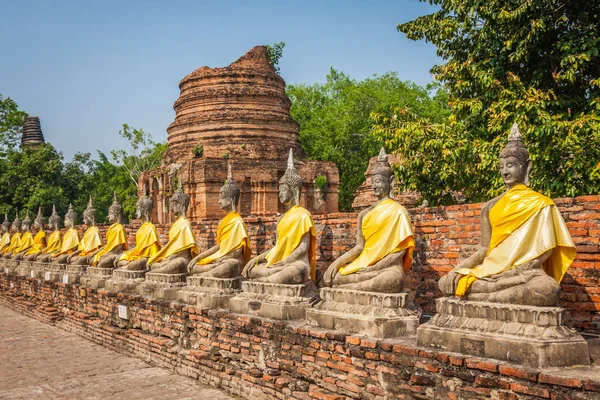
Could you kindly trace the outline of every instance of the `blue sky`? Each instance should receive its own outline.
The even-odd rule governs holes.
[[[432,12],[432,7],[416,0],[328,1],[257,1],[124,0],[120,1],[32,0],[4,1],[0,5],[0,95],[14,99],[28,114],[39,116],[45,136],[69,160],[76,151],[94,153],[127,146],[117,133],[123,123],[149,131],[156,140],[167,140],[166,128],[174,119],[173,104],[179,94],[178,83],[185,75],[202,66],[219,67],[230,64],[255,45],[286,42],[280,65],[281,74],[287,83],[308,83],[323,82],[331,66],[356,79],[362,79],[389,71],[397,71],[401,79],[410,80],[422,85],[431,81],[430,68],[441,61],[436,57],[434,47],[423,42],[411,42],[395,29],[398,24]]]

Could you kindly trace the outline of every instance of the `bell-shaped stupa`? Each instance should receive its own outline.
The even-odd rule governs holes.
[[[21,141],[21,148],[28,147],[32,147],[40,145],[45,143],[45,141],[41,128],[40,122],[38,116],[26,116],[24,119],[23,131]]]

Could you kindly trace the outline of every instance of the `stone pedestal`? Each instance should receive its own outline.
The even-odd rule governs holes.
[[[269,318],[284,320],[305,319],[306,309],[310,304],[313,299],[317,298],[317,290],[312,280],[303,284],[291,285],[245,281],[242,284],[242,292],[230,299],[230,308],[233,312],[256,315]]]
[[[66,284],[72,284],[79,283],[81,278],[86,271],[86,266],[80,265],[65,265],[64,273],[62,278],[62,282]]]
[[[94,288],[92,289],[104,288],[106,281],[111,278],[114,270],[113,268],[102,268],[90,267],[88,266],[86,270],[85,274],[80,277],[80,284],[87,287]]]
[[[32,262],[23,260],[21,261],[20,261],[16,269],[16,272],[18,276],[30,276],[31,267],[31,263]]]
[[[157,299],[176,300],[178,291],[186,285],[186,280],[187,274],[184,273],[180,274],[165,274],[148,272],[146,275],[146,280],[138,286],[138,293],[145,296],[150,296]]]
[[[49,264],[47,263],[40,262],[34,261],[36,262],[30,262],[30,269],[29,276],[32,278],[44,278],[46,266]]]
[[[64,264],[46,263],[44,269],[43,273],[42,278],[47,281],[51,281],[55,282],[62,281],[62,277],[65,271],[67,265]]]
[[[242,281],[243,277],[229,278],[231,279],[195,276],[191,276],[187,278],[187,285],[178,293],[178,299],[185,303],[201,307],[212,308],[230,308],[229,300],[241,291]]]
[[[321,301],[312,308],[307,310],[306,317],[310,324],[330,329],[340,330],[346,332],[362,334],[379,338],[388,338],[415,335],[420,320],[421,312],[414,304],[412,293],[376,293],[353,290],[328,288],[321,288],[320,293]]]
[[[590,361],[587,343],[576,331],[564,326],[564,309],[556,307],[537,307],[469,301],[463,301],[453,298],[439,298],[436,303],[437,313],[431,320],[417,329],[417,341],[419,345],[440,348],[450,351],[482,357],[486,357],[538,368],[571,366],[576,365],[589,365]]]
[[[105,289],[116,292],[138,292],[138,286],[146,280],[146,273],[150,270],[143,270],[135,271],[115,269],[110,279],[105,282]]]
[[[14,260],[10,259],[4,259],[2,265],[2,269],[5,274],[10,275],[16,275],[17,273],[17,268],[19,264],[19,261]]]

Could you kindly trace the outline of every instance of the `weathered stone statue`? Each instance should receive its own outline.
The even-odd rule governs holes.
[[[93,208],[91,195],[86,209],[83,213],[83,221],[87,228],[87,229],[82,238],[79,242],[77,250],[68,257],[67,263],[78,265],[91,265],[94,256],[99,250],[102,244],[101,238],[99,234],[99,230],[96,225],[96,210]]]
[[[277,223],[276,242],[275,247],[259,255],[248,262],[243,270],[242,275],[254,281],[284,284],[299,284],[316,278],[316,230],[310,212],[299,205],[302,181],[294,166],[293,153],[291,149],[290,150],[287,168],[279,184],[279,199],[286,207],[287,211],[279,218]]]
[[[67,229],[62,239],[61,247],[58,252],[51,254],[48,261],[57,264],[66,264],[69,256],[77,250],[80,242],[78,232],[75,227],[77,215],[73,210],[71,203],[64,218],[64,224]]]
[[[121,270],[138,271],[142,271],[147,269],[147,263],[148,259],[155,255],[161,248],[159,237],[156,226],[151,221],[151,215],[153,204],[152,200],[144,194],[138,201],[136,208],[136,217],[142,221],[142,224],[136,233],[136,243],[135,247],[123,253],[115,262],[115,266]]]
[[[186,268],[190,261],[197,253],[197,248],[195,238],[193,234],[191,224],[185,215],[189,204],[189,198],[183,191],[181,184],[171,198],[170,206],[177,219],[172,225],[169,231],[169,241],[164,247],[153,256],[149,258],[148,263],[152,273],[165,274],[181,274],[186,272]]]
[[[11,237],[10,233],[9,232],[11,225],[10,221],[9,221],[6,212],[5,214],[5,218],[4,222],[0,226],[0,231],[2,235],[0,239],[0,257],[2,256],[4,249],[8,247],[10,245]]]
[[[19,248],[21,244],[21,234],[20,232],[22,224],[18,216],[18,213],[16,213],[15,218],[12,223],[10,229],[12,235],[10,239],[10,243],[2,252],[3,258],[11,258],[15,250]]]
[[[240,275],[242,269],[250,258],[251,250],[248,234],[242,217],[236,210],[240,195],[240,190],[233,179],[231,167],[229,163],[227,179],[220,191],[219,198],[219,204],[228,214],[218,223],[216,245],[195,257],[188,265],[188,271],[193,275],[220,278],[233,278]]]
[[[44,229],[45,218],[43,216],[41,207],[39,207],[37,216],[34,220],[33,225],[36,230],[36,233],[33,239],[33,245],[23,254],[22,259],[28,261],[32,261],[40,254],[43,249],[47,247],[46,240],[46,233]]]
[[[365,209],[358,215],[356,244],[354,248],[344,254],[330,265],[324,276],[323,282],[325,286],[340,288],[383,293],[398,293],[404,290],[405,284],[405,274],[410,268],[412,264],[412,255],[414,247],[414,238],[408,213],[404,207],[391,198],[396,178],[388,161],[387,155],[382,147],[378,157],[378,161],[371,178],[373,190],[379,201],[374,205]]]
[[[106,245],[99,250],[93,257],[92,266],[99,268],[113,268],[115,260],[123,253],[123,251],[128,249],[127,239],[124,227],[121,223],[122,219],[123,208],[118,202],[115,191],[113,198],[113,202],[108,211],[108,219],[112,224],[108,229],[106,233]]]
[[[13,258],[16,260],[23,260],[25,255],[31,250],[33,249],[45,247],[45,233],[43,229],[43,217],[41,214],[41,208],[40,206],[37,216],[34,221],[34,226],[36,230],[35,238],[31,231],[31,220],[28,213],[22,224],[22,229],[23,235],[21,241],[21,245]]]
[[[500,172],[508,191],[483,205],[481,212],[481,240],[479,250],[462,262],[447,275],[440,279],[439,286],[445,296],[436,301],[437,314],[428,322],[419,326],[417,333],[417,344],[513,362],[541,368],[586,364],[590,363],[587,343],[577,332],[564,326],[564,309],[556,307],[560,290],[559,283],[576,255],[576,249],[563,219],[553,201],[528,187],[528,177],[532,164],[516,123],[512,128],[506,146],[500,154]]]
[[[462,262],[439,282],[440,289],[447,296],[457,295],[463,299],[468,300],[539,306],[555,306],[561,290],[559,283],[576,255],[576,249],[563,219],[553,201],[528,187],[528,177],[532,164],[516,123],[512,129],[506,146],[500,155],[500,172],[508,190],[484,205],[481,214],[481,235],[480,249]]]
[[[53,205],[53,211],[51,216],[49,219],[49,225],[53,232],[48,236],[47,241],[47,245],[39,254],[35,255],[35,254],[27,257],[27,260],[32,261],[48,262],[51,256],[56,253],[60,252],[62,245],[62,236],[60,230],[60,217],[56,211],[55,205]]]

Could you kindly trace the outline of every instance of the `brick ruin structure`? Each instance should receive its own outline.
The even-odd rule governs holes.
[[[183,78],[180,84],[180,95],[174,105],[176,119],[168,128],[168,148],[160,168],[142,174],[138,188],[140,193],[145,191],[153,198],[155,206],[153,219],[160,223],[171,223],[168,200],[180,180],[185,191],[190,197],[188,216],[193,222],[209,218],[220,218],[225,215],[218,203],[219,191],[226,177],[228,160],[232,163],[233,175],[241,189],[240,210],[242,215],[264,216],[282,212],[278,199],[278,181],[285,171],[289,149],[293,148],[296,166],[304,182],[300,204],[315,214],[338,212],[339,175],[336,166],[331,162],[308,161],[299,141],[299,125],[290,115],[290,101],[285,92],[285,83],[272,66],[265,46],[256,46],[235,62],[224,68],[202,67]],[[317,187],[315,181],[318,176],[326,177],[325,188]]]
[[[21,148],[34,147],[45,143],[45,141],[41,128],[39,117],[35,116],[26,116],[24,119],[23,129],[21,141]]]

